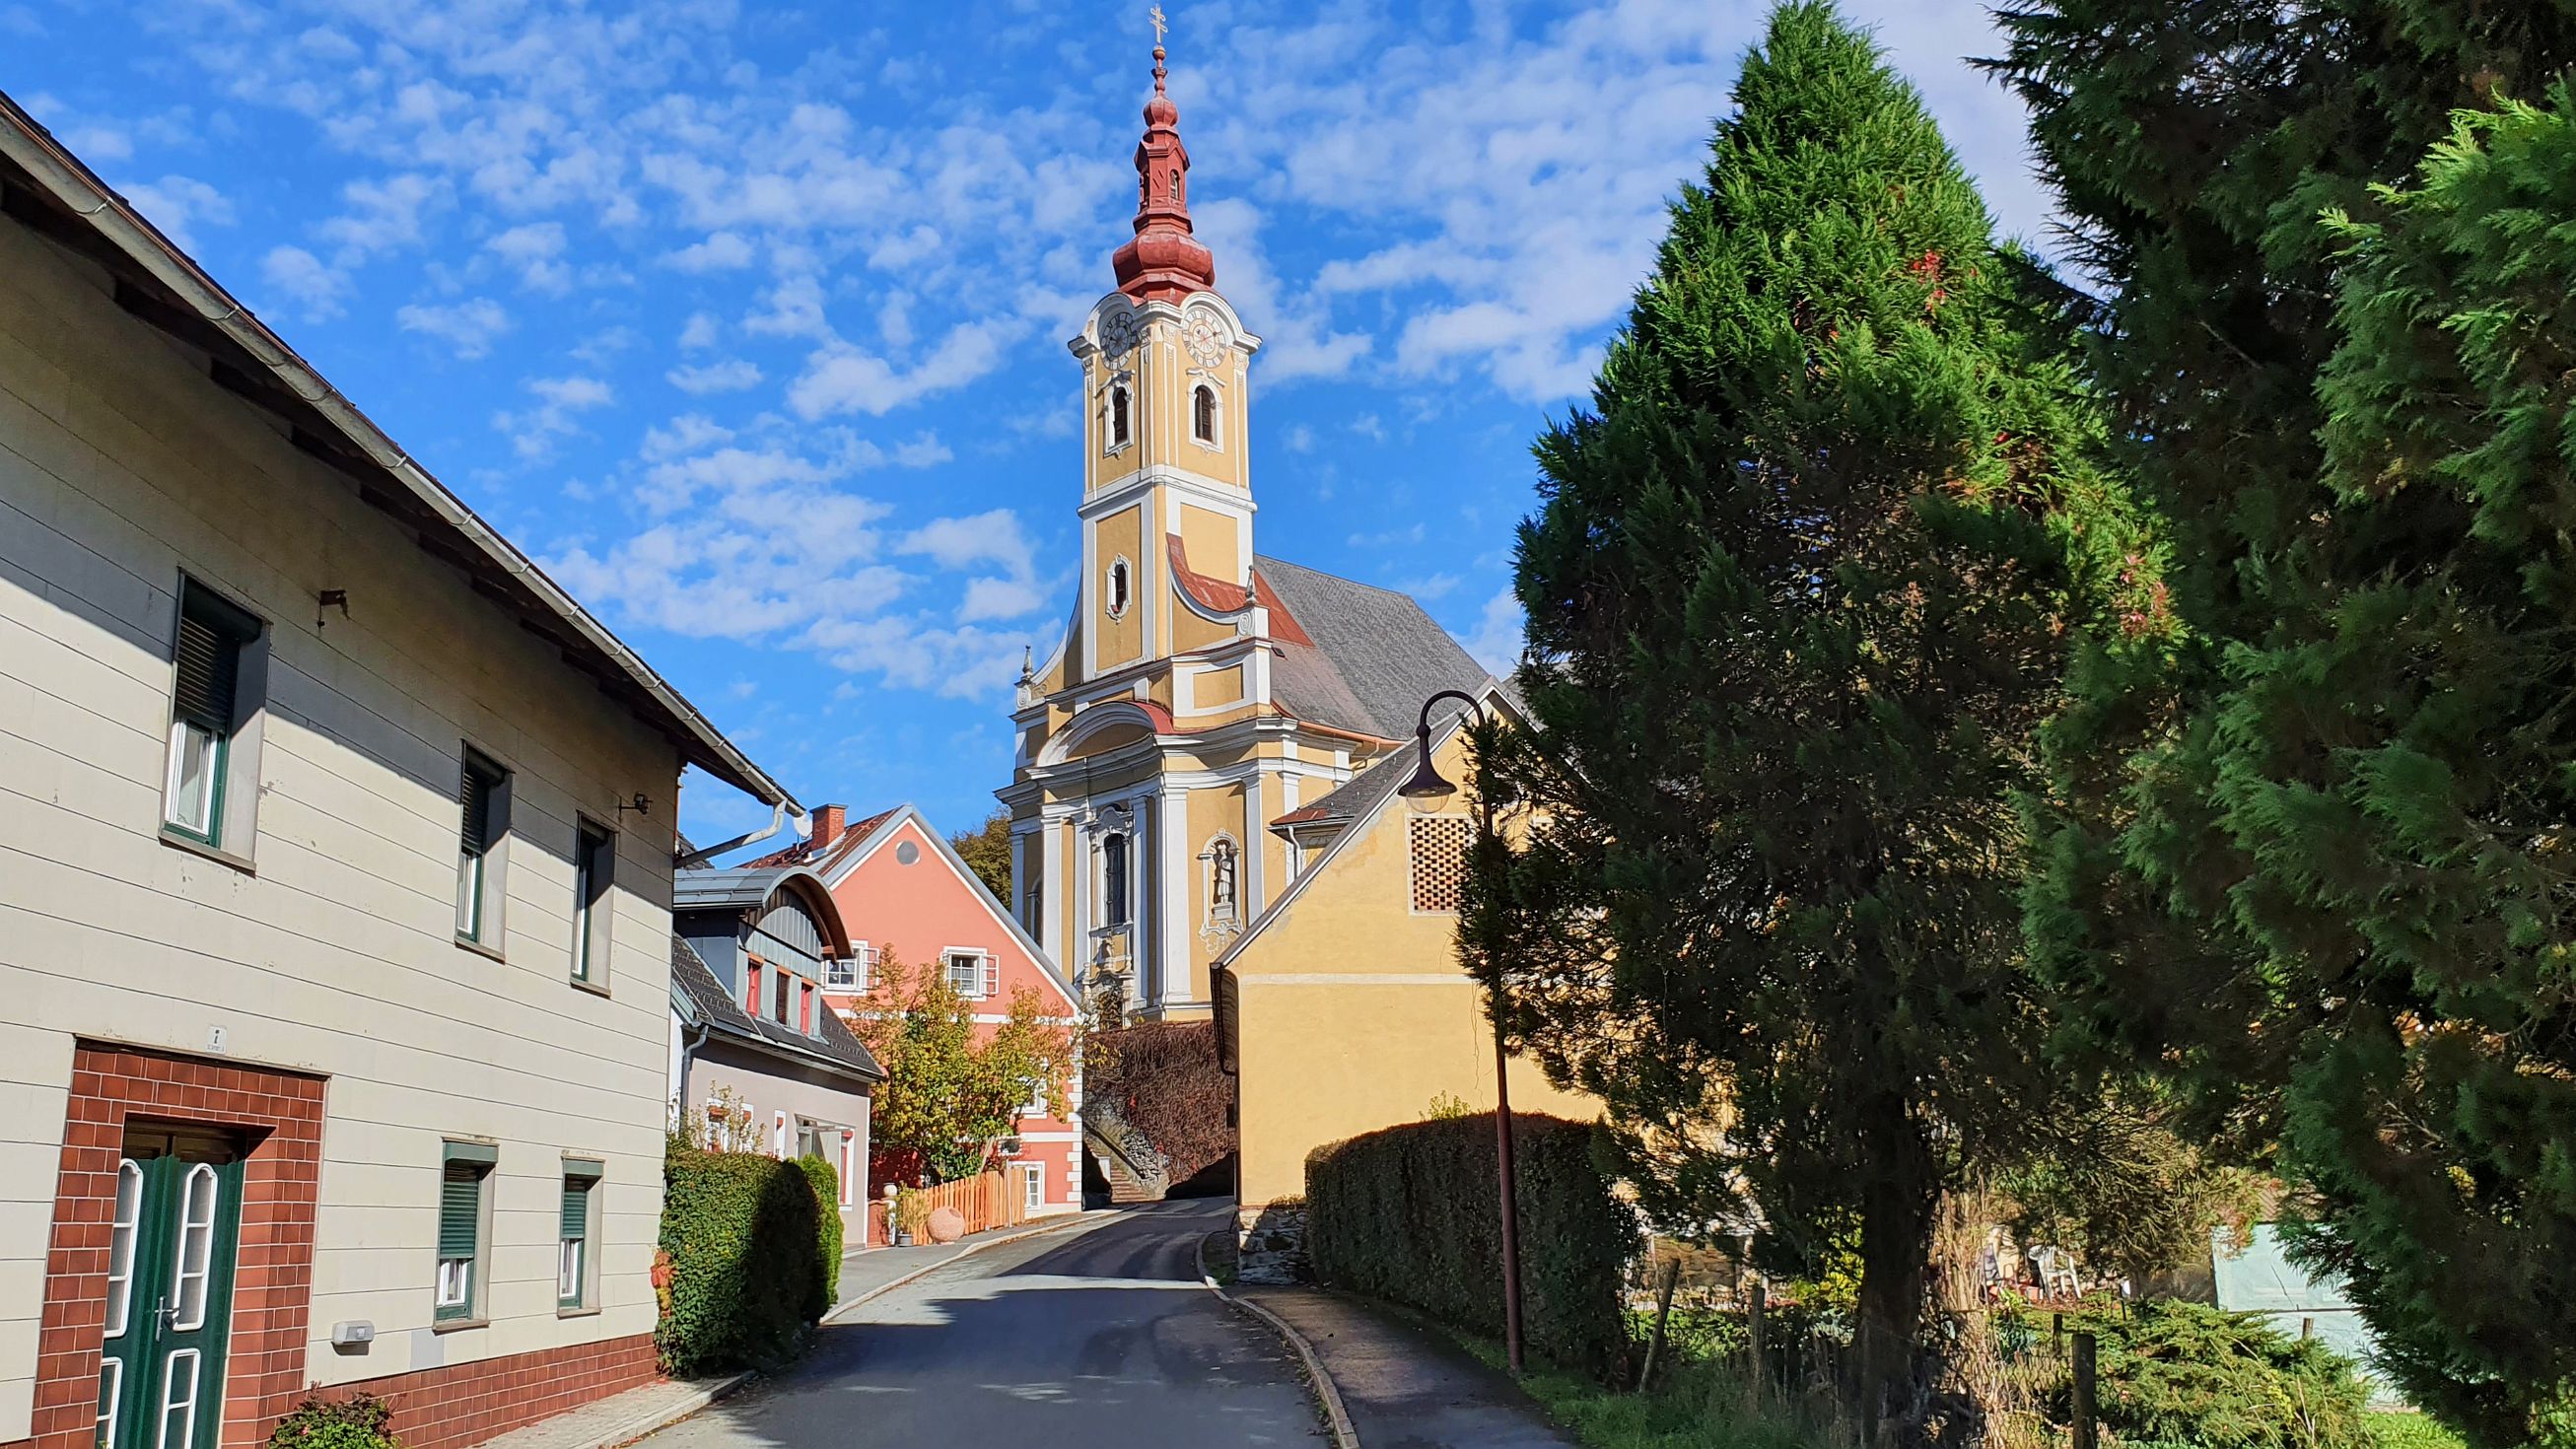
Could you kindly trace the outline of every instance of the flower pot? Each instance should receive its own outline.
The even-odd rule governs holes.
[[[896,1229],[892,1236],[892,1246],[913,1246],[913,1236],[908,1230]]]

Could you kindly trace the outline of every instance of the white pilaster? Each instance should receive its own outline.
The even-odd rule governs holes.
[[[1197,894],[1187,828],[1187,789],[1166,781],[1161,793],[1156,839],[1161,866],[1156,873],[1159,881],[1157,967],[1153,999],[1156,1006],[1175,997],[1170,977],[1175,968],[1181,976],[1176,999],[1192,999],[1191,960],[1193,937],[1189,920]]]

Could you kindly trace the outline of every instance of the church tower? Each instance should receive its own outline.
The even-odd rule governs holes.
[[[1306,855],[1295,815],[1411,736],[1414,709],[1429,690],[1478,684],[1484,676],[1410,598],[1255,555],[1249,441],[1250,365],[1261,344],[1217,289],[1215,257],[1195,235],[1189,209],[1191,167],[1159,42],[1134,163],[1139,181],[1132,236],[1109,259],[1116,287],[1093,306],[1069,347],[1081,371],[1080,587],[1061,643],[1018,685],[1014,782],[996,793],[1013,815],[1013,912],[1092,1004],[1110,996],[1129,1017],[1166,1020],[1210,1013],[1209,965],[1291,881]]]

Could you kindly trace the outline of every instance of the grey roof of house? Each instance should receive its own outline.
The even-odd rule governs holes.
[[[768,899],[784,879],[799,872],[801,867],[792,864],[683,871],[675,874],[672,908],[675,913],[696,910],[755,907]]]
[[[1410,741],[1316,800],[1304,804],[1290,814],[1295,824],[1345,824],[1368,814],[1414,772],[1420,751],[1417,745]],[[1455,713],[1454,704],[1446,713]]]
[[[1272,669],[1274,698],[1298,717],[1387,739],[1410,738],[1424,699],[1442,689],[1476,690],[1484,684],[1487,672],[1407,594],[1360,583],[1267,556],[1256,557],[1257,572],[1313,644],[1312,649],[1284,641]]]
[[[870,1081],[884,1081],[886,1072],[835,1011],[823,1010],[819,1036],[813,1038],[746,1012],[684,937],[674,936],[672,944],[672,996],[685,1015],[730,1038],[756,1046],[773,1055]]]

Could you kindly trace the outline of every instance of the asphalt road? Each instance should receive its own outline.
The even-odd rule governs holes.
[[[796,1368],[643,1441],[651,1449],[929,1449],[933,1446],[1044,1446],[1048,1449],[1222,1449],[1330,1445],[1293,1355],[1270,1329],[1222,1302],[1198,1283],[1197,1242],[1228,1220],[1227,1202],[1163,1203],[985,1251],[861,1305],[840,1323],[823,1328],[817,1348]]]

